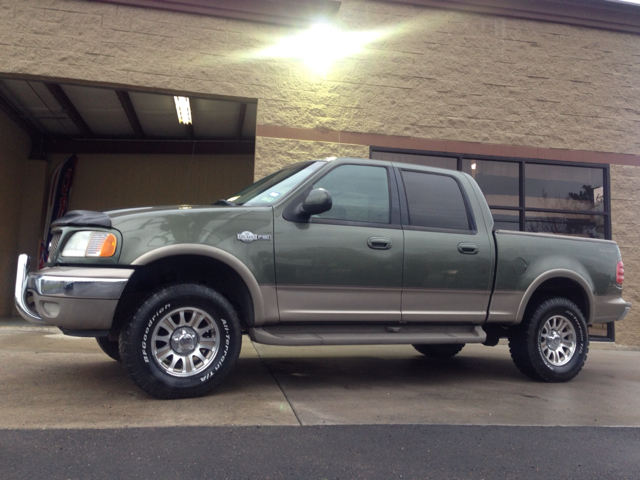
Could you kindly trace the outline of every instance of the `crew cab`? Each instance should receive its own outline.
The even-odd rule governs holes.
[[[122,363],[131,378],[145,391],[159,398],[197,397],[213,390],[230,372],[239,356],[243,333],[255,342],[276,345],[408,344],[426,356],[449,357],[458,353],[467,342],[495,346],[501,338],[508,338],[511,355],[518,369],[535,380],[558,383],[572,379],[583,367],[589,347],[588,325],[624,319],[632,305],[621,298],[624,270],[618,246],[613,241],[523,232],[495,230],[491,212],[477,183],[466,173],[397,163],[353,158],[332,158],[293,164],[210,206],[151,207],[103,212],[73,211],[51,224],[53,237],[46,268],[29,274],[27,255],[19,256],[15,301],[20,314],[30,322],[57,326],[67,335],[94,337],[105,353]]]

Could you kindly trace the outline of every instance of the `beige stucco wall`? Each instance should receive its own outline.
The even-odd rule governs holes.
[[[610,169],[611,175],[612,221],[613,240],[618,243],[625,267],[625,279],[623,289],[623,297],[634,304],[629,314],[623,321],[616,324],[616,342],[625,345],[640,345],[640,254],[639,250],[640,242],[640,167],[612,165]]]
[[[335,156],[365,158],[369,158],[369,148],[361,145],[340,144],[328,142],[310,141],[258,137],[256,143],[256,159],[255,180],[259,179],[276,170],[285,166],[302,160]]]
[[[349,31],[384,30],[385,36],[361,52],[336,62],[324,77],[313,74],[300,60],[261,58],[260,51],[298,29],[78,0],[3,0],[0,12],[0,73],[72,80],[258,99],[258,125],[332,130],[423,138],[605,152],[640,154],[640,36],[588,28],[358,0],[344,0],[334,22]],[[352,154],[367,156],[367,147],[329,143],[257,138],[255,176],[260,177],[282,165],[313,156]],[[621,241],[627,263],[627,296],[637,295],[633,280],[640,272],[632,259],[633,236],[624,232],[631,214],[613,188],[614,233]],[[638,316],[634,312],[618,331],[618,342],[638,344]],[[621,169],[612,168],[612,185],[622,181]]]
[[[640,154],[638,131],[640,100],[639,74],[640,36],[579,27],[359,0],[344,0],[335,21],[348,31],[381,30],[386,35],[360,53],[335,62],[324,78],[314,74],[298,60],[262,58],[259,52],[298,29],[80,0],[3,0],[0,21],[0,73],[24,74],[212,94],[258,98],[258,124],[353,131],[430,138]]]
[[[28,136],[0,110],[0,197],[1,201],[0,216],[0,316],[7,316],[12,314],[13,308],[13,288],[15,280],[16,268],[20,235],[20,220],[22,205],[25,164],[29,153],[30,143]]]
[[[181,204],[209,204],[221,198],[226,198],[253,182],[253,155],[142,155],[84,155],[80,153],[69,202],[69,209],[103,210],[147,206]],[[67,156],[57,155],[53,158],[53,163],[57,164]]]

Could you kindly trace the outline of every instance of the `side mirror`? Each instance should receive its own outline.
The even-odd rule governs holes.
[[[332,199],[330,193],[326,190],[322,188],[315,188],[307,196],[300,207],[300,212],[308,217],[329,211],[332,207]]]

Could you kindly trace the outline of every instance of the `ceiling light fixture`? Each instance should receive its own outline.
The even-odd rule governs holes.
[[[176,110],[178,117],[179,123],[187,125],[192,124],[192,118],[190,105],[189,98],[180,96],[174,96]]]

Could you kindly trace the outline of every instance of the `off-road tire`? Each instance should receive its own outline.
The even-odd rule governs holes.
[[[97,343],[101,349],[104,353],[115,361],[120,362],[121,360],[119,352],[119,342],[110,340],[106,337],[95,337]]]
[[[524,374],[535,380],[545,382],[566,382],[572,379],[580,372],[587,358],[589,343],[587,325],[582,313],[575,303],[563,297],[554,297],[543,301],[538,305],[528,310],[520,324],[509,331],[509,345],[511,356],[517,368]],[[554,325],[558,325],[557,329],[549,327]]]
[[[419,352],[424,355],[430,358],[450,358],[458,354],[463,348],[466,344],[413,344],[412,346]]]
[[[240,353],[242,338],[238,316],[229,301],[213,289],[198,284],[179,284],[164,288],[149,296],[137,310],[129,324],[124,327],[120,336],[119,349],[123,364],[128,374],[144,391],[157,398],[164,399],[193,398],[210,393],[228,376],[235,364]]]

